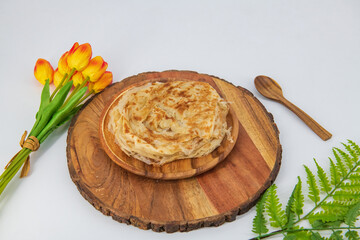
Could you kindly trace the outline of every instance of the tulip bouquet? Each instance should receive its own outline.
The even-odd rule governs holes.
[[[58,127],[71,119],[74,114],[82,107],[83,101],[93,94],[100,92],[107,86],[111,84],[113,77],[111,72],[106,71],[108,64],[99,56],[92,58],[92,50],[90,44],[87,43],[80,45],[76,42],[69,51],[65,52],[61,57],[58,63],[58,68],[54,71],[50,63],[44,59],[38,59],[35,66],[34,71],[35,78],[44,86],[41,95],[40,106],[35,118],[35,122],[28,136],[26,130],[23,135],[20,142],[21,149],[10,161],[6,166],[4,171],[0,177],[0,195],[19,170],[22,168],[20,177],[24,177],[28,174],[30,167],[29,157],[31,152],[36,151],[51,133]],[[56,88],[50,95],[50,84],[53,82]]]

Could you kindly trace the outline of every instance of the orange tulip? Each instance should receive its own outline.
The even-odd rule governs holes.
[[[51,83],[53,80],[53,75],[54,71],[52,66],[51,65],[47,60],[39,58],[36,63],[34,70],[34,73],[35,77],[40,83],[44,85],[46,80],[49,79],[49,83]]]
[[[61,57],[59,60],[58,65],[58,69],[63,75],[67,73],[70,73],[71,70],[69,66],[68,65],[67,61],[68,55],[69,52],[65,52]]]
[[[72,49],[69,51],[67,59],[68,66],[72,69],[74,68],[78,71],[81,71],[85,69],[89,63],[92,55],[92,50],[90,44],[88,43],[83,44],[77,47],[76,48],[76,43],[75,43]]]
[[[54,73],[53,81],[55,86],[58,87],[61,82],[62,81],[64,76],[59,70],[60,69],[56,69]]]
[[[111,84],[113,79],[113,75],[112,72],[107,71],[97,80],[99,81],[89,83],[89,89],[90,93],[92,91],[95,93],[97,93],[101,91],[106,87]]]
[[[108,65],[103,59],[101,56],[96,56],[96,57],[90,60],[89,64],[82,72],[84,78],[89,78],[89,81],[94,82],[96,82],[103,74],[106,70]]]
[[[76,88],[76,86],[81,84],[82,82],[83,84],[84,78],[81,72],[77,72],[77,73],[73,75],[72,80],[73,80],[73,84]]]

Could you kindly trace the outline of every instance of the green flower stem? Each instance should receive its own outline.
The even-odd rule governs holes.
[[[62,107],[60,109],[67,105],[67,104],[74,95],[81,89],[86,85],[89,80],[89,77],[87,77],[81,84],[76,86],[75,88],[64,103]]]
[[[88,91],[88,94],[87,94],[80,99],[77,104],[79,104],[89,97],[89,96],[93,94],[94,92],[92,89],[89,93]]]
[[[7,185],[12,179],[16,174],[24,163],[32,151],[32,150],[25,148],[23,148],[13,160],[11,164],[8,167],[3,173],[0,177],[0,194],[3,192]]]
[[[71,74],[67,75],[67,72],[64,76],[60,84],[56,88],[52,94],[50,98],[50,102],[54,97],[55,95],[59,90],[59,89],[67,83],[71,78],[74,74],[76,70],[77,69],[73,68],[70,73]],[[65,77],[66,76],[68,77]]]

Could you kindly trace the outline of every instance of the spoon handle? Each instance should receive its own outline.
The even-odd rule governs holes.
[[[332,136],[333,135],[326,130],[319,124],[307,114],[302,110],[295,105],[291,103],[291,102],[284,98],[283,98],[279,101],[293,112],[311,128],[321,139],[325,141],[331,138]]]

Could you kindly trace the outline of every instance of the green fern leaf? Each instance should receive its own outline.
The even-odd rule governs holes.
[[[341,236],[342,231],[338,230],[339,231],[334,231],[332,235],[330,236],[330,240],[343,240],[342,234]]]
[[[305,230],[303,231],[291,232],[286,235],[284,239],[285,240],[309,240],[311,236],[311,232]]]
[[[356,154],[357,158],[356,156],[356,159],[359,159],[360,153],[360,147],[354,142],[350,140],[348,140],[348,144],[349,143]]]
[[[338,184],[339,182],[340,184],[340,174],[333,161],[330,157],[329,159],[330,161],[330,168],[331,180],[331,184],[335,185],[334,186]]]
[[[309,168],[305,165],[304,166],[304,167],[306,171],[307,177],[307,181],[309,189],[308,197],[315,203],[315,206],[320,199],[320,192],[316,182],[315,176],[314,175]]]
[[[314,223],[318,220],[322,221],[324,223],[334,222],[341,221],[344,219],[344,216],[339,215],[335,212],[331,211],[322,211],[314,213],[309,216],[308,215],[308,219],[311,225]]]
[[[360,193],[353,193],[348,191],[342,190],[338,190],[332,195],[333,199],[337,201],[351,203],[355,203],[359,202],[360,194]]]
[[[264,216],[264,211],[266,197],[266,193],[265,192],[259,201],[256,206],[256,215],[254,219],[253,220],[253,227],[252,231],[260,235],[269,231],[266,225],[267,222]]]
[[[319,165],[315,159],[314,160],[314,161],[317,167],[317,171],[320,184],[321,188],[321,190],[327,193],[329,193],[331,190],[330,182],[325,172],[321,166],[319,166]]]
[[[294,201],[291,207],[293,212],[295,212],[298,217],[298,219],[301,217],[299,216],[303,214],[304,200],[304,196],[302,193],[302,182],[299,176],[298,178],[298,182],[295,187],[293,192],[294,196]]]
[[[333,154],[337,163],[336,165],[340,172],[342,176],[342,177],[346,176],[347,172],[346,166],[345,165],[340,157],[335,150],[334,148],[333,150]]]
[[[295,193],[297,189],[297,185],[295,185],[295,186],[292,193],[289,198],[288,202],[286,206],[285,211],[287,221],[286,224],[286,228],[292,228],[295,222],[295,219],[296,215],[294,210],[295,198]]]
[[[270,225],[273,227],[278,228],[282,228],[284,227],[286,223],[286,219],[285,212],[282,208],[282,206],[276,192],[276,185],[272,185],[267,191],[267,193],[266,210],[269,215],[270,219]]]
[[[353,227],[355,226],[355,222],[360,214],[360,202],[356,204],[352,207],[352,209],[351,207],[346,215],[345,220],[345,224],[346,224],[351,227]]]
[[[309,239],[314,240],[324,240],[325,238],[321,236],[318,232],[312,232],[311,234],[311,238]]]
[[[360,183],[348,182],[346,183],[342,183],[340,186],[341,189],[349,191],[355,193],[360,193]]]
[[[346,215],[352,205],[349,205],[335,201],[331,201],[333,202],[325,202],[321,204],[322,209],[326,212],[330,213],[335,214],[339,217],[342,216],[342,219]]]
[[[314,220],[311,222],[311,226],[314,228],[335,228],[340,227],[340,226],[342,223],[342,221],[338,220],[334,221],[324,222],[323,221],[318,219],[319,220]]]
[[[352,173],[348,178],[349,181],[353,184],[359,184],[360,182],[360,173]]]
[[[334,148],[338,153],[341,157],[343,161],[344,161],[349,169],[352,169],[355,162],[349,155],[340,149],[338,148]],[[345,148],[349,147],[349,146],[343,143],[342,144]]]
[[[348,239],[349,240],[358,240],[360,239],[359,235],[357,231],[350,231],[350,230],[346,232],[345,235]]]
[[[351,146],[351,145],[346,144],[342,143],[342,144],[345,148],[352,158],[352,162],[355,163],[357,162],[359,156],[356,152]],[[348,142],[350,143],[349,140]]]

